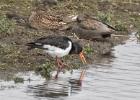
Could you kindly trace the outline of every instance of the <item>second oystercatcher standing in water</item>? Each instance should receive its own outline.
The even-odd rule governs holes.
[[[67,55],[72,54],[79,54],[81,60],[85,65],[86,61],[85,58],[83,54],[82,48],[78,43],[74,42],[69,38],[65,36],[53,36],[51,35],[49,36],[37,39],[36,41],[30,43],[26,43],[28,44],[26,45],[30,47],[28,49],[30,50],[36,48],[42,49],[46,51],[45,52],[51,56],[51,57],[56,58],[57,66],[58,66],[58,70],[56,75],[55,78],[57,78],[59,73],[64,66],[65,65],[60,58]],[[80,81],[81,79],[82,81],[83,75],[85,71],[82,71],[82,72],[80,76]]]

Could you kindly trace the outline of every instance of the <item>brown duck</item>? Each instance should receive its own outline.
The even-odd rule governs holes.
[[[71,27],[67,28],[67,30],[69,30],[74,33],[80,38],[91,40],[103,40],[109,37],[111,37],[111,35],[116,29],[111,26],[96,19],[90,16],[86,15],[80,15],[74,18],[77,20],[74,22],[77,22],[69,26]]]
[[[60,28],[64,25],[66,24],[62,21],[62,19],[55,16],[50,15],[46,13],[43,11],[32,11],[32,12],[29,18],[29,23],[32,28],[38,29],[42,29],[55,30]]]

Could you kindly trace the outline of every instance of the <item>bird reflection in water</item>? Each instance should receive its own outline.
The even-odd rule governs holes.
[[[27,93],[34,93],[32,94],[36,97],[42,97],[55,98],[67,96],[72,96],[70,95],[77,94],[80,90],[81,92],[81,85],[79,84],[79,80],[71,79],[69,81],[59,80],[51,80],[47,81],[42,84],[41,84],[34,86],[28,86]]]

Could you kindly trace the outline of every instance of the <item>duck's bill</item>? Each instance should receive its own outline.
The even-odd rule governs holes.
[[[87,62],[85,57],[82,51],[79,55],[81,60],[83,64],[86,64]]]

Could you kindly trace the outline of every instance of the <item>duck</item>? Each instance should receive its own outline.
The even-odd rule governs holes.
[[[97,40],[103,40],[107,38],[109,38],[112,36],[110,35],[114,33],[112,32],[118,31],[115,28],[108,24],[104,23],[89,15],[83,14],[79,15],[77,15],[72,18],[73,20],[73,24],[69,25],[69,26],[66,30],[66,31],[70,31],[70,33],[75,33],[75,36],[76,34],[79,38],[83,39],[92,40],[92,41]]]
[[[49,14],[46,12],[42,10],[34,10],[30,13],[32,14],[30,15],[28,20],[30,27],[31,27],[38,30],[44,29],[47,30],[57,30],[62,27],[62,26],[66,24],[67,23],[63,22],[61,18],[57,16],[52,16],[54,15]]]
[[[67,55],[76,54],[78,54],[79,55],[81,60],[83,64],[86,64],[87,62],[83,53],[83,49],[81,45],[76,42],[74,42],[69,38],[66,36],[60,36],[48,35],[50,36],[40,38],[34,41],[35,42],[30,42],[25,45],[28,46],[28,50],[31,50],[35,48],[41,49],[45,51],[48,55],[56,59],[56,63],[58,67],[57,74],[55,75],[55,79],[59,78],[58,77],[59,72],[63,69],[65,65],[61,59],[63,57]],[[82,80],[84,76],[83,74],[85,73],[84,69],[81,73],[79,80]]]

